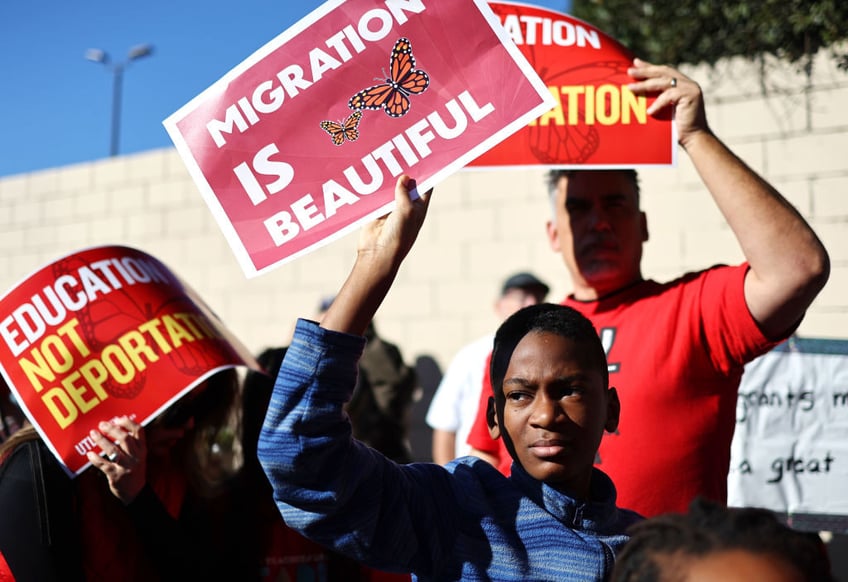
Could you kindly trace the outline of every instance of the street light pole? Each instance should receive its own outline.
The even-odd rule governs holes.
[[[119,143],[121,108],[121,100],[123,77],[123,70],[124,68],[122,64],[116,64],[113,68],[113,90],[110,149],[110,158],[118,155]]]
[[[109,67],[113,74],[112,110],[110,140],[110,158],[118,155],[119,145],[123,76],[125,68],[132,61],[152,54],[154,48],[146,43],[130,48],[126,62],[111,62],[108,53],[100,49],[89,49],[85,55],[86,59]]]

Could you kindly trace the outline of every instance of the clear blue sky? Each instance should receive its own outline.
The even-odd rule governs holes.
[[[216,0],[74,1],[48,0],[1,0],[0,13],[0,177],[20,173],[103,158],[109,156],[113,74],[108,67],[84,59],[87,48],[104,49],[114,61],[124,61],[130,48],[147,42],[155,47],[153,55],[130,63],[124,74],[120,150],[123,155],[172,145],[161,122],[267,42],[322,4],[319,0],[241,0],[224,3]],[[566,12],[571,0],[533,0],[526,2]]]

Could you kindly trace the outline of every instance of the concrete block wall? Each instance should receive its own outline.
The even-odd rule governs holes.
[[[74,250],[100,244],[125,244],[157,256],[194,287],[251,350],[288,343],[296,316],[314,316],[319,298],[338,289],[355,257],[356,233],[258,278],[248,280],[241,271],[225,239],[174,150],[167,148],[128,156],[0,178],[0,288],[7,289],[44,264]],[[467,171],[452,176],[437,189],[428,223],[377,317],[377,326],[385,336],[400,344],[408,361],[427,355],[433,357],[443,370],[458,347],[497,326],[491,307],[504,276],[527,268],[551,283],[551,300],[560,300],[571,287],[560,257],[549,250],[544,228],[549,213],[542,170]],[[811,79],[790,66],[769,60],[763,68],[741,61],[724,62],[714,69],[692,68],[686,72],[704,87],[711,126],[745,161],[777,186],[810,222],[828,247],[834,264],[830,282],[808,313],[798,332],[805,336],[848,338],[848,108],[848,76],[824,56],[817,59]],[[662,280],[719,262],[737,262],[743,258],[732,235],[682,150],[677,169],[656,168],[641,170],[643,204],[649,218],[650,240],[645,247],[644,274]]]

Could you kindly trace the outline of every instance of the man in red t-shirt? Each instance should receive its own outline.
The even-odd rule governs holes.
[[[640,265],[643,243],[648,240],[647,218],[639,206],[639,188],[635,170],[551,171],[548,184],[555,214],[546,226],[551,248],[561,254],[572,280],[573,292],[563,302],[592,319],[607,353],[611,384],[617,387],[621,402],[621,421],[617,433],[605,435],[596,461],[618,487],[618,504],[649,516],[669,511],[684,512],[696,494],[726,504],[726,483],[735,418],[736,395],[744,365],[790,335],[829,276],[829,260],[825,248],[797,211],[772,187],[735,156],[708,128],[701,89],[695,82],[670,67],[652,65],[636,59],[628,73],[636,80],[629,88],[639,95],[657,94],[649,115],[672,107],[680,142],[738,241],[746,261],[739,266],[715,267],[661,284],[643,278]],[[485,379],[478,416],[468,440],[475,454],[486,459],[508,472],[509,458],[500,454],[501,443],[488,437],[491,388]]]

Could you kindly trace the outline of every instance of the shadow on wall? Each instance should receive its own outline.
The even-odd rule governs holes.
[[[420,391],[416,396],[410,415],[410,426],[409,437],[413,462],[432,462],[432,430],[426,423],[425,418],[432,398],[442,378],[443,374],[438,364],[432,356],[422,355],[416,358],[415,365]]]

